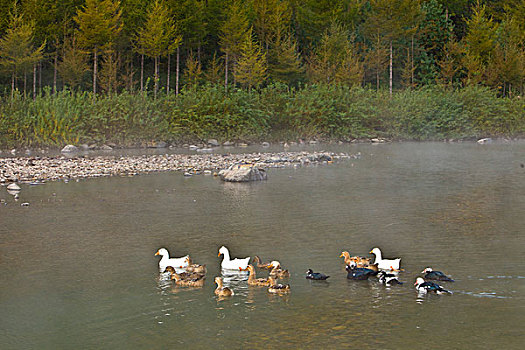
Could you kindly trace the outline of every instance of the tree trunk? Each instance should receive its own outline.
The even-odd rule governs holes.
[[[170,90],[170,66],[171,56],[172,55],[168,54],[167,71],[167,77],[166,94],[168,94],[169,96]]]
[[[95,98],[96,92],[97,71],[97,51],[95,48],[94,52],[94,56],[93,71],[93,98]]]
[[[225,89],[227,92],[228,82],[228,53],[226,53],[225,60]]]
[[[27,73],[25,67],[24,69],[24,76],[23,91],[24,89],[23,93],[24,99],[26,99],[27,85]]]
[[[180,51],[179,47],[177,47],[176,64],[176,95],[180,94],[179,93],[179,82],[180,64]]]
[[[38,80],[39,90],[39,94],[41,94],[42,90],[42,63],[40,60],[39,65],[39,74],[38,72],[39,76]]]
[[[54,62],[54,70],[53,87],[53,93],[54,95],[57,91],[57,74],[58,56],[58,49],[55,53]]]
[[[130,74],[129,72],[130,77],[129,88],[130,92],[133,92],[134,88],[133,90],[133,56],[130,61]]]
[[[198,48],[197,49],[198,63],[201,64],[201,45],[199,40]]]
[[[389,71],[389,90],[390,96],[392,96],[393,78],[393,56],[392,39],[390,42],[390,52]]]
[[[140,84],[140,89],[142,93],[144,89],[144,83],[143,85],[144,79],[144,54],[141,54],[141,67]]]
[[[36,62],[33,66],[33,100],[37,99],[36,98],[36,89],[37,71],[37,66]]]
[[[154,98],[156,99],[158,87],[158,57],[157,55],[154,59]]]
[[[14,68],[12,76],[12,81],[11,83],[12,91],[11,97],[13,100],[15,88],[15,79],[16,71]]]
[[[413,88],[414,84],[414,37],[412,34],[411,43],[411,85]]]

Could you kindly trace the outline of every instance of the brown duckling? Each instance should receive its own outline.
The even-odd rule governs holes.
[[[204,273],[192,272],[182,272],[178,274],[181,279],[183,280],[194,279],[202,278],[206,275]],[[164,270],[165,274],[166,272],[170,273],[172,281],[174,279],[173,275],[177,273],[176,272],[174,268],[170,266],[169,266]]]
[[[269,264],[272,266],[272,270],[270,272],[270,276],[281,279],[290,277],[290,274],[288,270],[283,269],[278,261],[273,261]]]
[[[276,281],[274,277],[270,276],[268,279],[270,284],[268,288],[268,292],[270,293],[277,294],[287,294],[291,292],[289,283],[285,285],[276,283]]]
[[[182,279],[180,275],[175,273],[173,274],[172,275],[172,280],[174,280],[175,284],[179,286],[192,287],[203,287],[205,279],[204,276],[198,277],[199,278],[186,279]]]
[[[359,267],[364,267],[359,265],[370,265],[371,261],[371,258],[367,258],[358,256],[350,256],[349,252],[347,251],[343,251],[340,256],[344,258],[345,265],[351,265],[352,262],[358,265],[358,268]]]
[[[217,287],[214,292],[217,295],[223,297],[228,297],[234,295],[234,293],[230,288],[226,287],[223,286],[223,281],[221,277],[215,277],[215,282],[217,285]]]
[[[253,264],[254,262],[258,268],[270,270],[274,267],[271,266],[271,263],[262,263],[262,262],[259,256],[254,256],[253,260]]]
[[[186,267],[186,271],[188,272],[192,272],[196,273],[205,274],[206,272],[206,265],[193,264],[193,262],[190,257],[187,258],[188,266]]]
[[[256,278],[256,274],[255,269],[252,265],[248,265],[246,269],[244,269],[249,271],[248,284],[248,285],[255,286],[269,286],[270,284],[269,280],[265,278]]]

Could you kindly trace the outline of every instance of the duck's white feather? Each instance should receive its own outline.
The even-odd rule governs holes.
[[[242,269],[242,270],[246,269],[249,263],[251,257],[241,258],[242,259],[236,258],[232,260],[230,257],[229,251],[226,247],[222,246],[219,250],[219,256],[221,253],[224,257],[223,256],[223,260],[221,263],[221,267],[222,269],[231,270],[237,270]]]
[[[160,248],[155,255],[159,255],[163,257],[161,259],[159,262],[159,270],[160,272],[164,272],[167,267],[170,266],[174,268],[183,268],[188,266],[188,261],[189,255],[184,256],[179,258],[170,258],[169,253],[165,248]]]
[[[399,270],[400,268],[400,264],[401,258],[393,259],[383,259],[382,257],[381,250],[378,248],[374,248],[371,252],[371,253],[376,255],[374,263],[375,265],[376,263],[379,269],[388,270]]]

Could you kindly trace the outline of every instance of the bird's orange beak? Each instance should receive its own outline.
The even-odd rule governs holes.
[[[345,254],[341,253],[340,257],[343,257],[344,255]]]
[[[221,254],[221,253],[219,251],[218,256],[219,258]]]
[[[158,250],[155,254],[155,256],[159,255],[159,254]]]
[[[373,252],[374,251],[370,251],[369,254],[372,254]]]

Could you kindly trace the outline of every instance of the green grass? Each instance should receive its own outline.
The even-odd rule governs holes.
[[[8,96],[0,99],[0,147],[33,146],[46,146],[59,147],[69,143],[76,144],[87,142],[112,142],[125,146],[137,145],[145,142],[161,140],[171,142],[197,141],[207,139],[254,141],[258,140],[327,139],[347,140],[380,136],[394,139],[415,140],[433,140],[449,138],[473,138],[485,136],[525,136],[525,104],[523,100],[498,98],[490,89],[478,87],[470,87],[455,91],[432,88],[395,92],[391,98],[387,92],[342,86],[312,85],[294,90],[282,85],[270,85],[258,91],[232,90],[226,93],[222,86],[207,86],[184,91],[179,95],[162,95],[156,99],[147,94],[122,93],[113,95],[99,95],[94,99],[90,93],[63,91],[53,95],[46,91],[35,99],[25,98],[16,93],[13,99]]]

